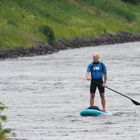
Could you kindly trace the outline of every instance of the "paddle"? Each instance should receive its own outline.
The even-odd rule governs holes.
[[[125,95],[117,91],[106,86],[105,88],[106,88],[119,94],[129,99],[136,105],[140,105],[140,103]]]
[[[105,86],[105,88],[110,89],[108,90],[114,91],[114,92],[119,94],[129,99],[136,105],[140,105],[140,103],[125,95],[113,89],[108,87],[109,86]],[[96,83],[100,85],[101,85],[101,84],[95,81],[94,82]],[[102,86],[103,86],[103,85],[102,84]]]

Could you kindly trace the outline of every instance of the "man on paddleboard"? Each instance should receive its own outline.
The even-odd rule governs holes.
[[[90,107],[94,106],[94,100],[95,96],[96,88],[98,88],[100,94],[102,107],[103,108],[102,111],[105,112],[106,112],[106,104],[105,93],[105,89],[107,78],[107,72],[105,64],[103,64],[103,63],[99,61],[99,54],[95,53],[93,55],[93,62],[88,65],[87,68],[86,78],[91,81],[90,88]]]

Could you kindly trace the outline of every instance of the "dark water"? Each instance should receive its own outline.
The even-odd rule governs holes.
[[[11,127],[16,134],[16,138],[12,139],[22,140],[20,139],[29,140],[89,140],[93,139],[106,140],[140,140],[140,106],[136,106],[129,100],[111,91],[106,90],[107,104],[107,110],[112,112],[113,116],[93,117],[82,117],[78,114],[81,110],[89,106],[89,82],[86,81],[85,74],[87,64],[91,62],[92,57],[91,56],[94,51],[99,53],[103,62],[106,63],[108,70],[108,86],[125,94],[140,102],[140,42],[135,43],[131,43],[106,46],[84,48],[71,50],[61,51],[55,54],[45,56],[29,57],[0,61],[0,100],[9,107],[6,112],[9,118],[6,127]],[[96,105],[101,106],[98,92],[96,95]]]

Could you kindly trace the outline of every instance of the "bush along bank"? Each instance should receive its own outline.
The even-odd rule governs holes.
[[[0,59],[11,58],[21,57],[28,56],[42,55],[49,54],[56,52],[57,52],[60,50],[62,50],[70,48],[79,48],[81,47],[92,46],[107,45],[121,43],[131,42],[140,41],[140,35],[138,35],[131,33],[123,32],[119,32],[114,34],[108,33],[102,35],[102,36],[94,38],[95,37],[87,37],[81,38],[83,37],[78,37],[70,39],[64,39],[58,40],[52,45],[53,44],[49,44],[42,42],[34,42],[32,46],[33,47],[27,48],[23,48],[17,47],[17,48],[0,51]]]
[[[2,110],[3,112],[5,108],[6,108],[4,104],[2,103],[0,103],[0,140],[8,140],[6,137],[6,135],[11,133],[11,130],[7,128],[4,128],[3,123],[7,120],[7,116],[6,116],[2,114]]]

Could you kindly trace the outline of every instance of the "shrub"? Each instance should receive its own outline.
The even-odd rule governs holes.
[[[3,140],[7,138],[5,138],[7,133],[10,133],[10,129],[4,128],[3,124],[7,119],[7,118],[4,114],[3,116],[1,112],[6,108],[4,105],[5,104],[0,103],[0,140]]]
[[[46,36],[47,36],[47,41],[50,45],[54,45],[55,41],[55,37],[53,29],[49,26],[47,25],[45,25],[40,28],[42,33]]]
[[[124,2],[134,4],[140,3],[140,0],[121,0]]]

